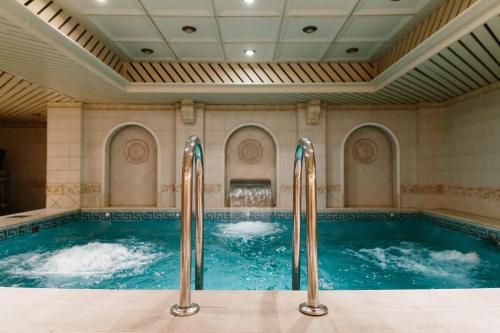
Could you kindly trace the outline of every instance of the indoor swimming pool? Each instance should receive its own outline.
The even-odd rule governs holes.
[[[374,213],[354,219],[320,212],[318,224],[319,282],[321,290],[471,288],[500,287],[500,246],[496,241],[479,239],[430,222],[427,216],[415,213],[381,214]],[[0,286],[56,288],[123,289],[179,289],[179,272],[180,224],[178,214],[165,215],[168,219],[142,213],[137,215],[117,214],[107,217],[103,214],[83,213],[73,217],[73,222],[38,232],[32,229],[24,235],[0,241]],[[291,213],[250,213],[233,215],[226,213],[206,213],[204,280],[205,289],[222,290],[291,290],[292,252],[291,248],[292,226]],[[302,289],[307,289],[305,245],[304,239],[301,260]]]

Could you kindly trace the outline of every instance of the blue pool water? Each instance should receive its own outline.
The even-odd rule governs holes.
[[[493,242],[476,239],[421,220],[407,220],[391,222],[334,222],[320,221],[318,225],[319,245],[319,272],[321,289],[391,289],[500,287],[500,246]],[[78,288],[132,289],[179,289],[179,243],[180,223],[176,221],[121,221],[87,222],[79,221],[57,227],[53,229],[0,242],[0,286]],[[231,222],[205,221],[205,289],[291,289],[291,221],[270,221],[241,221]],[[305,252],[303,250],[302,271],[302,287],[306,289]]]

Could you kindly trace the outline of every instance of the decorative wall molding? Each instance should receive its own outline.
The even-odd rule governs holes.
[[[102,192],[102,188],[100,183],[88,183],[86,184],[81,184],[81,193],[84,194],[96,193],[100,193]]]
[[[59,184],[55,183],[57,184],[47,184],[46,187],[46,194],[49,195],[69,195],[80,194],[81,192],[81,184]]]
[[[194,105],[194,101],[189,99],[185,99],[181,101],[180,105],[180,109],[184,125],[185,124],[195,124],[196,120],[196,112]]]
[[[107,110],[114,111],[112,110],[129,111],[175,111],[175,104],[119,104],[121,103],[113,104],[101,104],[83,103],[83,110],[96,111],[103,111]]]
[[[407,194],[430,195],[449,195],[457,197],[462,197],[500,201],[500,189],[492,188],[472,187],[468,187],[448,185],[402,185],[401,189],[402,193]]]
[[[280,192],[285,193],[293,193],[293,185],[281,185],[279,188]],[[323,186],[319,185],[321,186],[317,186],[317,193],[324,194],[322,193],[327,193],[328,189],[328,187],[327,186]],[[306,189],[305,184],[302,188],[302,193],[305,193]]]
[[[322,108],[322,104],[320,100],[312,100],[307,104],[306,123],[310,125],[316,125],[320,123],[320,116]]]

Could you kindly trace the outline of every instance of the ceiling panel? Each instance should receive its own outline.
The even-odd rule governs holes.
[[[130,58],[133,59],[140,59],[141,61],[160,60],[175,60],[175,56],[167,45],[163,42],[119,42],[115,44]],[[155,52],[151,55],[147,55],[141,52],[141,48],[147,48],[152,50]]]
[[[283,13],[285,2],[285,0],[274,0],[256,1],[252,4],[247,4],[241,0],[214,0],[215,11],[218,16],[279,16]]]
[[[415,15],[433,0],[406,0],[392,1],[370,0],[362,0],[356,10],[354,14],[357,15],[389,15],[387,14],[396,15]]]
[[[271,61],[273,58],[274,48],[274,44],[270,43],[229,43],[225,45],[225,50],[227,58],[236,61],[249,61],[249,58],[252,62],[259,61]],[[243,51],[246,49],[252,49],[256,51],[255,55],[250,58],[245,55]]]
[[[219,21],[222,39],[225,42],[276,42],[279,31],[280,25],[280,18],[258,17],[221,17]]]
[[[219,43],[170,43],[170,45],[178,57],[179,58],[185,60],[208,61],[223,61],[225,57]]]
[[[302,43],[281,43],[278,48],[277,55],[277,60],[284,61],[313,61],[319,59],[325,53],[328,48],[330,44],[328,43],[310,43],[306,44]]]
[[[283,24],[281,41],[286,42],[331,42],[336,37],[346,20],[347,16],[344,17],[338,16],[332,17],[286,17]],[[302,29],[307,26],[317,26],[317,31],[309,34],[304,33]]]
[[[311,56],[315,53],[317,61],[339,57],[343,59],[368,59],[372,61],[393,46],[397,40],[444,0],[402,0],[398,1],[380,0],[258,0],[251,4],[247,4],[242,0],[109,0],[103,3],[95,0],[68,0],[67,4],[72,10],[73,14],[89,24],[96,34],[100,34],[112,44],[120,42],[119,49],[123,49],[132,62],[147,59],[143,54],[138,54],[122,43],[144,41],[145,45],[152,42],[181,43],[219,43],[219,50],[225,50],[224,60],[231,61],[242,60],[241,54],[248,43],[274,43],[272,55],[268,59],[270,46],[264,44],[259,56],[246,59],[251,62],[256,59],[274,61],[290,56],[312,60]],[[180,45],[182,57],[173,49],[177,60],[201,59],[198,46]],[[358,41],[360,53],[352,57],[342,56],[340,50],[344,45],[336,43],[349,43]],[[211,46],[206,61],[220,57],[215,47]],[[186,25],[196,26],[197,32],[190,34],[183,32],[181,28]],[[171,60],[169,52],[159,52],[150,56],[150,60],[156,60],[160,54],[165,54],[165,60]],[[317,31],[309,34],[303,32],[302,28],[309,25],[317,26]],[[303,43],[304,52],[295,51],[298,43]],[[317,50],[324,49],[322,43],[330,43],[323,54]],[[385,40],[385,44],[372,43]],[[186,53],[189,49],[196,53]],[[368,50],[369,45],[374,47]]]
[[[371,57],[378,49],[382,43],[380,42],[335,42],[325,57],[326,60],[335,61],[365,61],[371,58]],[[345,51],[352,48],[357,48],[358,52],[354,54],[350,54]]]
[[[213,15],[213,12],[210,0],[141,0],[150,15],[157,16],[155,15],[162,16],[209,16]]]
[[[89,16],[89,18],[111,41],[162,41],[157,31],[147,16],[129,16],[125,17],[121,16]]]
[[[356,5],[357,1],[353,0],[288,0],[287,15],[306,16],[310,16],[317,15],[321,16],[328,15],[336,15],[345,16],[350,14],[355,5]]]
[[[156,24],[165,38],[170,42],[218,42],[218,38],[217,25],[215,19],[212,17],[187,17],[153,17]],[[182,30],[182,26],[191,26],[196,27],[197,31],[194,33],[187,33]]]
[[[75,7],[79,10],[85,15],[93,15],[91,14],[100,15],[143,15],[145,14],[142,8],[139,3],[135,0],[108,0],[104,1],[88,0],[66,0],[69,4]],[[60,5],[64,5],[63,1]]]
[[[386,41],[391,39],[411,18],[411,16],[355,16],[350,18],[344,31],[341,36],[339,41],[345,42],[352,41]]]

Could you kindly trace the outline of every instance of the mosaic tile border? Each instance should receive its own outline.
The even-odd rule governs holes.
[[[423,212],[419,214],[424,218],[422,219],[429,222],[454,231],[460,232],[467,235],[486,240],[491,240],[500,243],[500,230],[495,229],[484,226],[472,224],[461,220],[443,216],[438,216],[431,213]]]
[[[12,226],[5,227],[0,229],[0,241],[2,241],[16,237],[37,233],[46,230],[54,228],[58,226],[63,225],[80,220],[80,213],[76,212],[69,213],[65,213],[61,215],[49,217],[45,217],[35,220],[30,221],[25,223]]]
[[[129,221],[133,222],[148,221],[178,221],[181,212],[175,210],[167,211],[100,211],[89,211],[64,213],[55,217],[46,217],[21,224],[0,229],[0,241],[20,236],[27,235],[54,228],[58,226],[77,221],[91,222],[96,221]],[[440,216],[426,212],[396,212],[367,211],[345,212],[331,212],[319,211],[318,216],[318,222],[353,222],[400,221],[423,220],[476,238],[500,242],[500,230],[484,226],[472,224],[462,220],[444,216]],[[268,221],[279,222],[292,220],[292,211],[253,211],[249,212],[239,211],[206,211],[205,219],[211,221],[240,221],[244,220],[257,221]],[[304,212],[301,217],[305,219]]]
[[[84,211],[80,213],[80,217],[81,221],[89,222],[90,221],[136,221],[138,222],[143,221],[178,220],[180,217],[180,211],[112,211],[100,210],[98,211]]]

